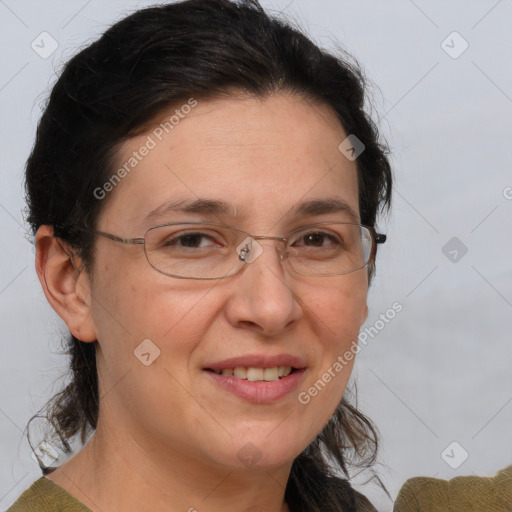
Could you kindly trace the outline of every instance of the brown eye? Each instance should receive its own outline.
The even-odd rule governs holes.
[[[179,245],[184,247],[195,248],[199,247],[201,239],[206,238],[210,238],[203,234],[197,234],[193,233],[195,234],[190,234],[182,235],[166,241],[165,246],[175,245]]]
[[[209,249],[222,246],[222,236],[219,234],[214,232],[192,231],[175,231],[173,232],[163,233],[161,239],[157,244],[157,246],[171,250],[174,249]]]
[[[298,240],[302,241],[302,244],[298,244],[308,247],[323,247],[335,245],[339,245],[340,243],[338,239],[334,236],[330,234],[323,232],[310,232],[300,236]],[[297,242],[292,245],[296,246]]]

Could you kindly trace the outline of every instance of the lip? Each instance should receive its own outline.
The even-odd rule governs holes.
[[[224,376],[205,369],[204,373],[212,379],[215,384],[235,395],[251,403],[267,404],[275,402],[291,393],[297,389],[304,374],[307,369],[303,368],[294,371],[287,376],[271,382],[263,381],[257,381],[253,382],[232,376]]]
[[[288,366],[300,370],[305,368],[306,366],[305,362],[299,357],[288,354],[279,354],[275,355],[261,354],[250,354],[248,355],[230,358],[222,361],[207,364],[204,368],[204,370],[210,369],[216,371],[233,368],[240,367],[272,368],[278,366]]]
[[[206,365],[203,370],[213,383],[225,390],[251,403],[267,404],[275,402],[285,397],[297,389],[306,370],[306,364],[302,358],[288,354],[269,355],[265,354],[250,354],[244,356],[234,357]],[[241,367],[272,368],[279,366],[293,367],[292,373],[275,381],[250,381],[232,376],[219,375],[213,371]]]

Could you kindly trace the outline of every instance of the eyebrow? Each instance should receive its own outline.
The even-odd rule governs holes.
[[[235,217],[239,216],[238,209],[234,206],[224,201],[204,198],[200,198],[192,200],[181,199],[175,200],[170,200],[154,209],[144,218],[143,223],[160,218],[171,212],[178,212],[190,214],[201,214],[209,216],[230,216]],[[296,205],[288,212],[287,216],[311,216],[322,215],[332,213],[344,213],[354,222],[359,222],[359,216],[350,205],[341,199],[334,197],[325,198],[306,201]]]

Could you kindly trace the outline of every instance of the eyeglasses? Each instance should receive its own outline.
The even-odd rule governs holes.
[[[167,276],[186,279],[220,279],[237,275],[246,265],[255,261],[264,249],[256,240],[269,239],[285,243],[285,247],[279,250],[280,260],[286,262],[294,272],[307,276],[328,276],[346,274],[363,268],[374,261],[376,252],[376,245],[386,242],[386,235],[377,233],[372,227],[357,224],[334,222],[323,222],[301,227],[291,232],[285,237],[263,236],[254,236],[246,232],[224,224],[189,222],[183,223],[169,223],[155,226],[148,229],[142,238],[122,238],[106,232],[86,229],[84,230],[123,244],[143,244],[147,260],[154,269]]]

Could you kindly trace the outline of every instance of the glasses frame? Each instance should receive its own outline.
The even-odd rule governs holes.
[[[104,231],[82,228],[82,231],[102,236],[113,241],[123,244],[130,245],[143,245],[146,258],[150,266],[155,270],[161,274],[179,279],[212,280],[222,279],[235,276],[245,268],[248,262],[235,272],[219,277],[212,278],[194,277],[184,277],[164,272],[155,267],[151,262],[148,256],[146,248],[146,237],[147,233],[155,229],[168,226],[179,225],[187,225],[214,226],[228,228],[239,232],[255,240],[270,239],[288,243],[293,234],[306,229],[324,225],[340,224],[356,226],[364,228],[370,232],[372,240],[372,246],[368,262],[362,266],[347,272],[343,272],[335,274],[310,274],[298,272],[289,261],[287,251],[281,252],[280,257],[281,261],[284,259],[292,271],[298,274],[313,277],[328,277],[336,275],[343,275],[351,273],[366,267],[375,261],[375,258],[378,244],[382,244],[387,240],[387,235],[382,233],[378,233],[374,228],[363,224],[344,222],[320,222],[300,227],[288,233],[286,237],[282,237],[261,235],[253,235],[245,231],[226,224],[207,222],[171,222],[153,226],[147,229],[143,237],[128,238],[124,238]],[[239,256],[240,261],[245,261],[240,255]]]

